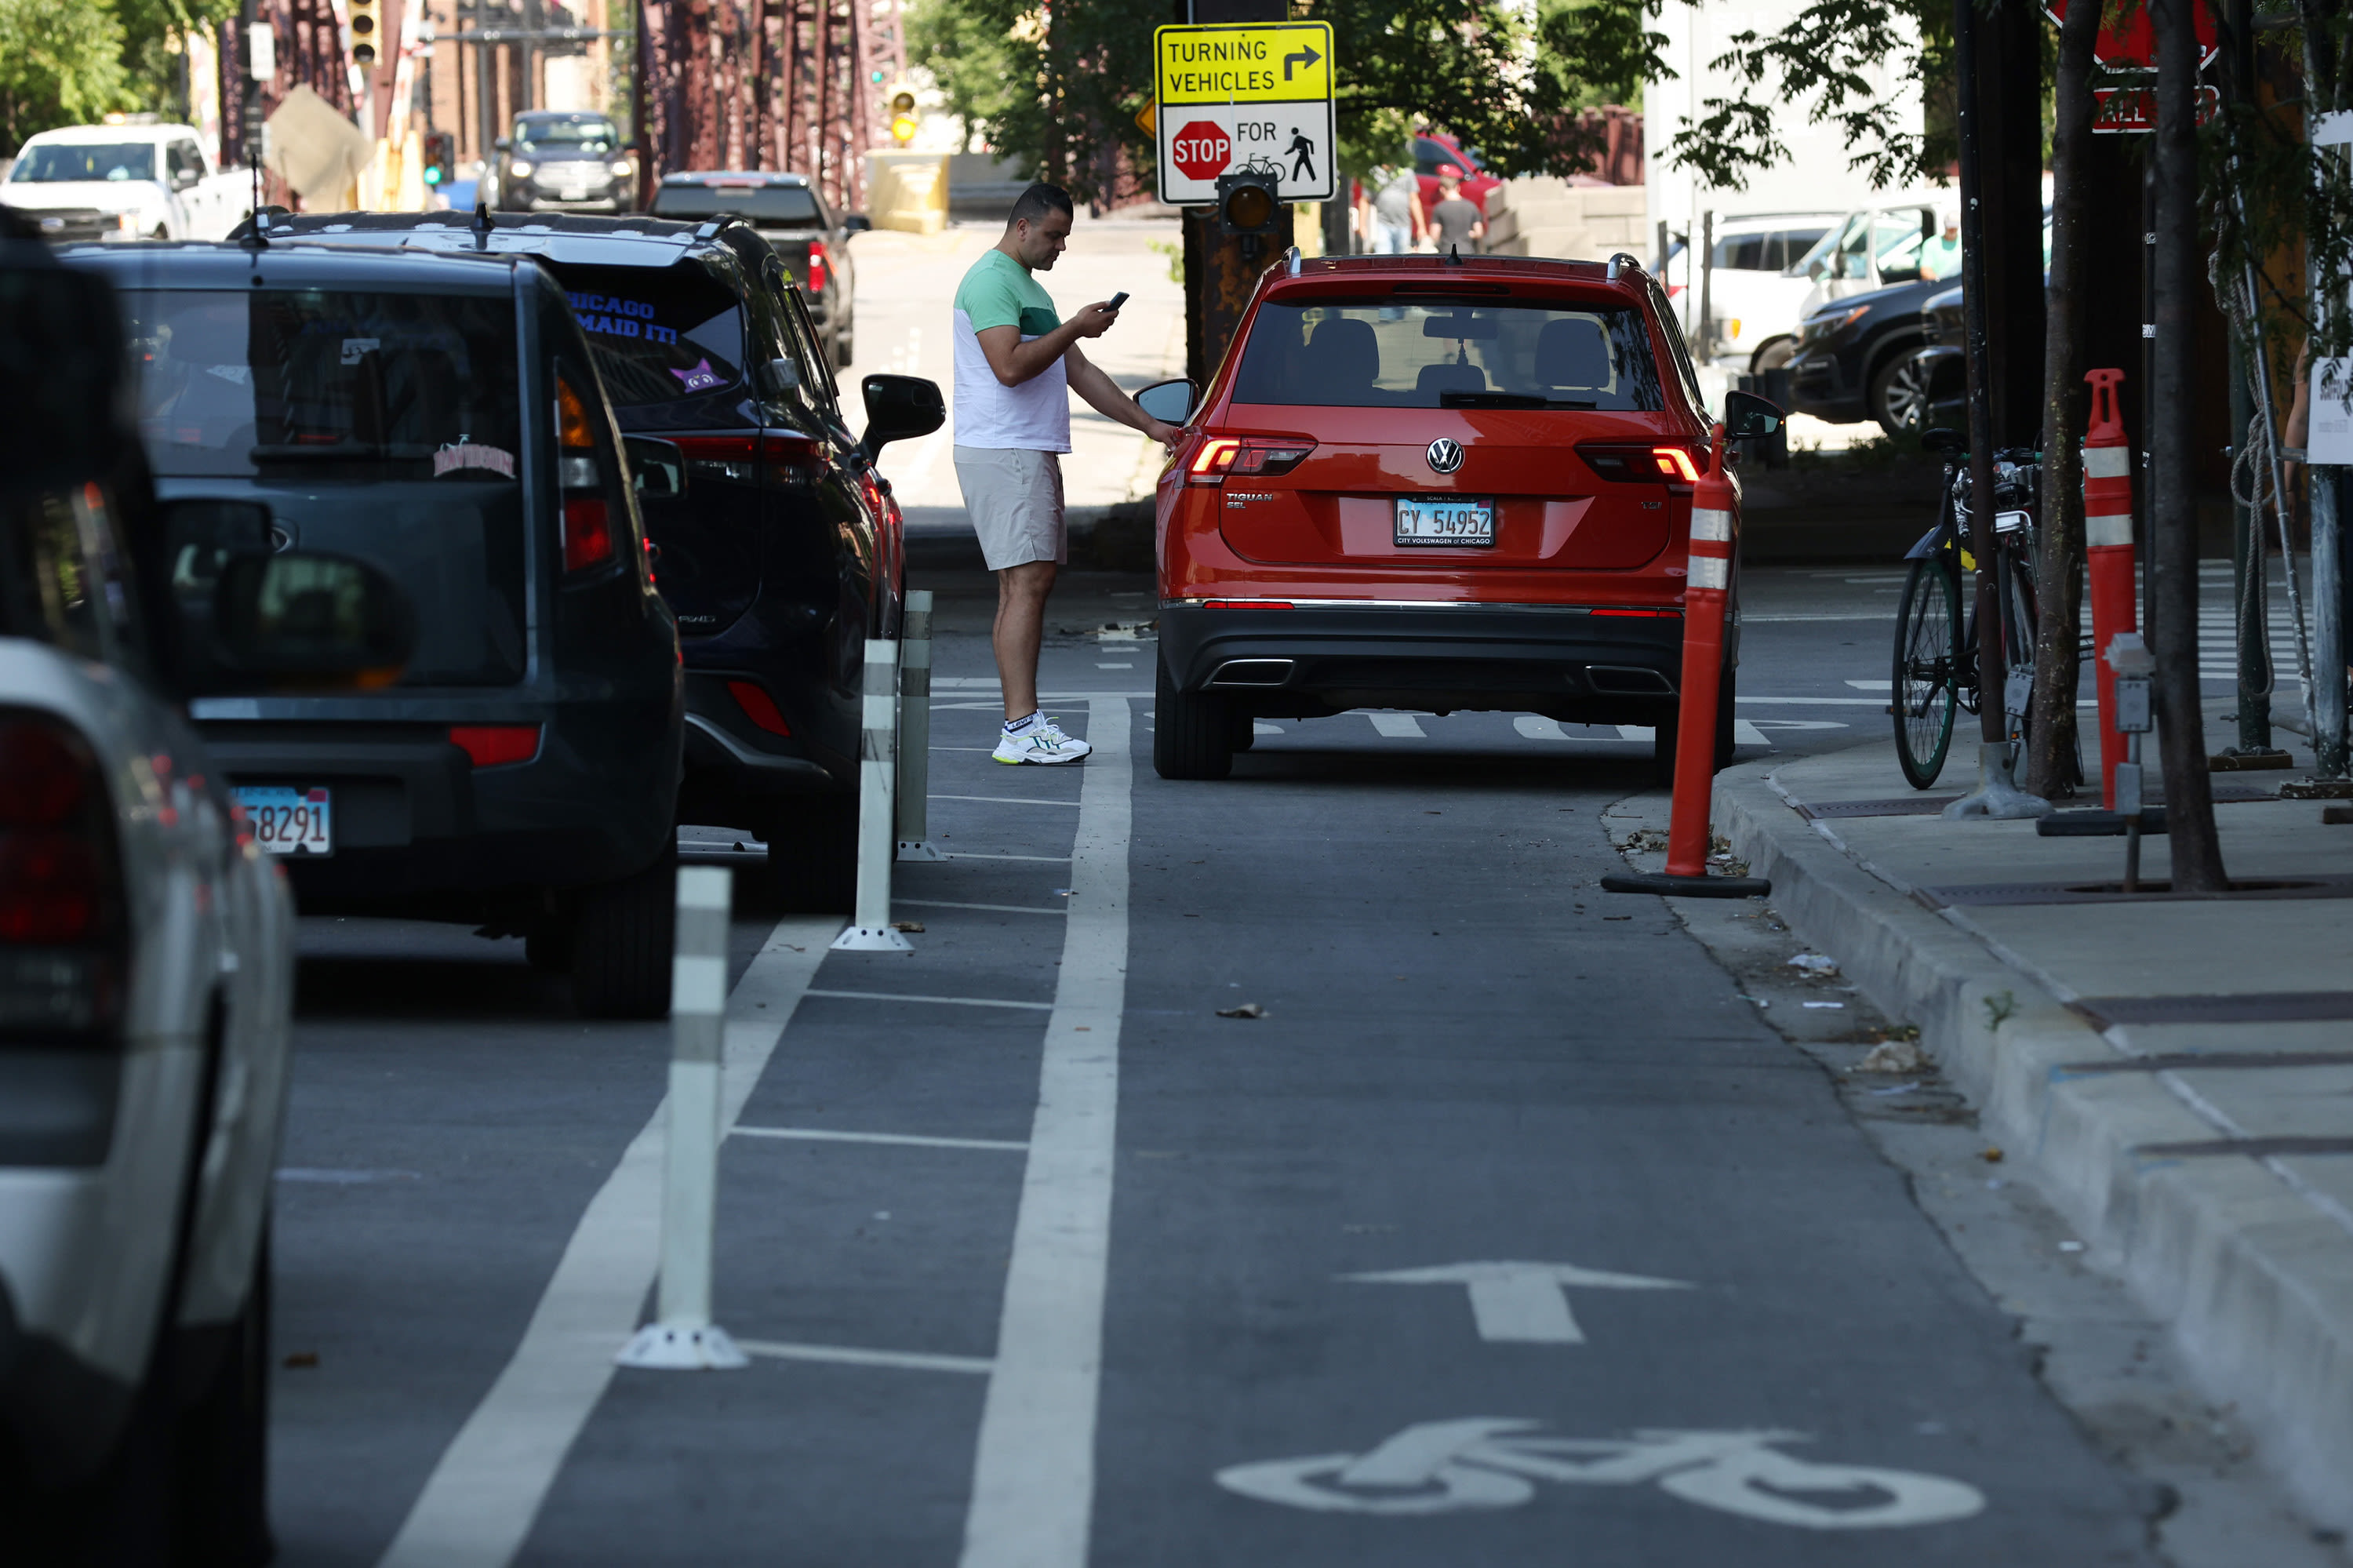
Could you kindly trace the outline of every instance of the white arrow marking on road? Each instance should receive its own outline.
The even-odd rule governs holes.
[[[1568,1264],[1493,1261],[1340,1276],[1343,1280],[1364,1283],[1467,1286],[1479,1336],[1488,1341],[1577,1344],[1586,1340],[1568,1306],[1567,1291],[1570,1287],[1628,1289],[1691,1288],[1688,1282],[1593,1270]]]

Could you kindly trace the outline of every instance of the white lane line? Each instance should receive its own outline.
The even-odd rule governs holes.
[[[894,898],[892,904],[925,907],[950,908],[1060,916],[1068,913],[1065,908],[1046,908],[999,904],[926,899]]]
[[[1051,1012],[1053,1003],[923,994],[905,994],[810,988],[806,995],[819,998],[983,1007]]]
[[[1770,748],[1772,744],[1763,732],[1757,725],[1747,720],[1736,718],[1733,726],[1733,737],[1736,745],[1748,745]]]
[[[1617,730],[1620,739],[1648,744],[1655,740],[1653,726],[1618,725],[1613,727]]]
[[[1133,768],[1128,702],[1113,697],[1093,702],[1088,735],[1095,748],[1086,767],[1071,873],[1074,894],[1053,1010],[1044,1036],[1039,1088],[1005,1290],[997,1352],[981,1422],[961,1568],[1086,1568],[1091,1521],[1115,1142],[1120,1038],[1125,995]]]
[[[636,1329],[658,1269],[667,1104],[658,1106],[584,1212],[511,1360],[443,1454],[377,1568],[504,1568],[521,1549],[566,1454],[615,1376],[615,1354]],[[721,1129],[733,1128],[842,920],[823,916],[789,918],[777,924],[731,997],[724,1046]]]
[[[1812,696],[1755,696],[1741,694],[1736,696],[1736,703],[1772,705],[1841,705],[1884,706],[1881,699],[1865,697]]]
[[[1527,738],[1544,740],[1566,740],[1569,738],[1557,721],[1538,715],[1521,715],[1514,718],[1514,726],[1517,733]]]
[[[1075,808],[1080,805],[1080,801],[1029,798],[1011,798],[946,794],[931,794],[928,799],[934,800],[953,800]]]
[[[1378,733],[1384,736],[1394,738],[1424,738],[1426,734],[1414,715],[1407,714],[1370,712],[1366,715]]]
[[[892,1369],[989,1374],[994,1369],[989,1359],[738,1339],[735,1343],[744,1353],[758,1357]]]
[[[1285,733],[1280,726],[1266,721],[1254,719],[1252,725],[1253,736],[1278,736]]]
[[[1847,679],[1843,683],[1852,688],[1864,691],[1889,692],[1894,688],[1892,680],[1878,680]]]
[[[1022,1141],[831,1130],[826,1129],[737,1126],[730,1136],[810,1141],[859,1143],[931,1148],[1025,1151],[1029,1146]]]

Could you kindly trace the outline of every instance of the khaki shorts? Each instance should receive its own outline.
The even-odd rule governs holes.
[[[951,450],[961,490],[989,570],[995,571],[1038,560],[1067,565],[1068,546],[1061,479],[1058,453],[1015,449],[970,448],[959,445]]]

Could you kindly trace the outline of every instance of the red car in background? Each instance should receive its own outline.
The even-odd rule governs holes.
[[[1412,153],[1425,213],[1432,209],[1440,198],[1440,177],[1444,169],[1452,168],[1461,176],[1462,194],[1484,213],[1487,195],[1504,182],[1486,171],[1476,152],[1464,148],[1451,134],[1426,130],[1414,136]]]
[[[1671,769],[1683,641],[1682,607],[1694,482],[1705,461],[1711,418],[1662,291],[1629,257],[1605,263],[1507,258],[1366,257],[1302,261],[1294,250],[1262,278],[1215,378],[1196,409],[1186,382],[1146,388],[1145,408],[1188,425],[1156,488],[1159,630],[1155,764],[1164,779],[1223,778],[1261,716],[1317,717],[1359,708],[1525,711],[1568,722],[1654,726],[1659,766]],[[1736,434],[1769,434],[1777,409],[1736,392],[1726,406]],[[1725,658],[1716,760],[1729,759],[1736,615]]]

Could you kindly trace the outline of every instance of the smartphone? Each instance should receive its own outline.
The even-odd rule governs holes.
[[[1107,302],[1106,308],[1114,312],[1120,309],[1130,296],[1129,292],[1123,291]]]

